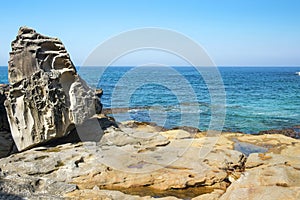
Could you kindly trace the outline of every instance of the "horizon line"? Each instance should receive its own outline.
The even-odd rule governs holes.
[[[215,67],[300,67],[300,65],[215,65]],[[73,65],[76,67],[137,67],[133,65],[113,65],[109,66],[91,65]],[[211,66],[202,66],[184,65],[178,65],[160,66],[154,66],[148,65],[150,66],[136,66],[139,67],[213,67]],[[8,65],[0,65],[0,67],[8,67]]]

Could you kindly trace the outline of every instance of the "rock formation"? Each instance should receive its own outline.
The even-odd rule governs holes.
[[[4,103],[6,99],[6,94],[8,90],[8,85],[2,84],[0,84],[0,158],[9,155],[9,154],[12,150],[14,142],[11,136],[9,123],[7,118],[7,114],[5,108]]]
[[[300,199],[300,140],[294,139],[299,137],[294,134],[296,127],[292,130],[261,132],[262,135],[252,135],[237,133],[224,133],[217,137],[208,135],[195,128],[179,127],[169,130],[150,123],[131,121],[118,123],[112,118],[99,114],[102,108],[99,98],[104,94],[102,90],[92,91],[79,76],[68,54],[60,40],[40,35],[31,29],[24,27],[19,30],[17,38],[12,44],[12,49],[9,65],[9,76],[10,86],[0,84],[0,157],[10,153],[14,145],[10,133],[10,128],[17,148],[24,151],[0,159],[0,199],[124,199],[147,200],[161,199],[168,200],[184,199],[199,200],[209,199],[213,200],[258,199]],[[85,140],[74,142],[75,125],[77,130],[85,133]],[[92,134],[100,127],[104,134],[100,136]],[[28,148],[41,143],[37,148]],[[70,136],[72,143],[68,143]],[[95,137],[97,142],[92,141]]]
[[[260,199],[300,199],[300,161],[299,157],[300,149],[300,141],[292,138],[277,134],[267,135],[252,135],[236,133],[224,133],[219,137],[213,148],[204,158],[200,154],[200,150],[212,141],[216,141],[210,137],[206,137],[204,132],[195,134],[181,129],[165,131],[150,124],[132,121],[119,123],[119,128],[112,126],[108,126],[100,142],[82,142],[74,144],[66,144],[49,147],[45,146],[32,149],[0,159],[0,176],[1,180],[0,187],[0,198],[2,193],[30,199],[132,199],[140,200],[169,199],[190,199],[194,200],[207,199],[219,199],[226,200],[249,199],[253,200]],[[267,147],[267,152],[257,152],[255,147]],[[255,153],[250,153],[248,157],[244,156],[244,150],[250,152],[255,149]],[[235,149],[238,143],[243,143],[244,148]]]
[[[95,94],[80,77],[77,73],[68,53],[60,40],[42,35],[30,28],[25,27],[21,27],[16,38],[12,43],[12,49],[8,66],[10,87],[9,93],[5,104],[12,134],[18,150],[23,150],[38,144],[49,140],[67,135],[69,131],[95,114],[101,112],[102,106],[99,99]]]
[[[280,134],[290,137],[297,139],[299,139],[300,137],[299,128],[297,128],[297,125],[296,127],[284,129],[278,130],[274,129],[261,131],[258,133],[259,135],[270,134]],[[298,130],[298,131],[295,130],[299,129]]]

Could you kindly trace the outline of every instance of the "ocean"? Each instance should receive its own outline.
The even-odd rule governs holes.
[[[152,122],[164,127],[169,128],[180,126],[196,126],[201,130],[207,130],[210,124],[212,111],[211,94],[212,90],[210,90],[200,73],[194,67],[171,67],[173,68],[155,67],[136,68],[130,67],[111,67],[107,68],[99,67],[77,67],[78,72],[85,81],[93,88],[102,88],[104,92],[101,100],[105,109],[110,108],[124,108],[111,114],[117,121],[134,120]],[[294,73],[300,71],[300,67],[218,67],[221,77],[226,96],[225,111],[226,115],[224,123],[223,131],[233,131],[249,133],[256,133],[262,130],[290,128],[300,124],[300,77]],[[8,83],[7,67],[0,67],[0,83]]]

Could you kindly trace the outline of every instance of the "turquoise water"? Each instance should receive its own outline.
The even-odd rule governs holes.
[[[110,67],[106,69],[98,67],[82,67],[77,70],[84,80],[92,87],[103,87],[104,93],[102,100],[104,108],[128,108],[128,112],[118,113],[114,113],[114,117],[119,121],[128,120],[150,121],[169,128],[174,126],[193,125],[191,122],[201,119],[197,124],[200,129],[204,130],[208,128],[211,117],[211,103],[210,94],[206,85],[202,77],[196,69],[192,67],[174,67],[171,71],[164,68],[155,67],[142,69],[136,74],[132,67]],[[300,71],[300,67],[219,67],[226,94],[226,117],[223,131],[240,131],[248,133],[255,133],[261,130],[286,128],[295,126],[300,124],[300,76],[295,75],[295,71]],[[0,83],[7,83],[7,67],[0,67]],[[188,94],[187,89],[192,89],[193,95]],[[196,98],[192,98],[194,94]]]

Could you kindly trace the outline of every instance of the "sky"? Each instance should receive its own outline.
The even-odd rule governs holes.
[[[300,66],[300,1],[296,0],[167,0],[84,0],[80,1],[62,0],[8,0],[10,1],[0,0],[0,65],[6,66],[9,58],[10,44],[15,37],[20,26],[27,26],[36,29],[39,33],[60,38],[68,50],[75,65],[81,65],[93,50],[100,44],[109,38],[123,32],[134,29],[146,27],[153,27],[164,28],[176,31],[192,39],[203,47],[214,62],[219,66]],[[134,56],[124,61],[123,65],[134,63]],[[176,59],[170,61],[174,65],[181,65],[180,61]]]

